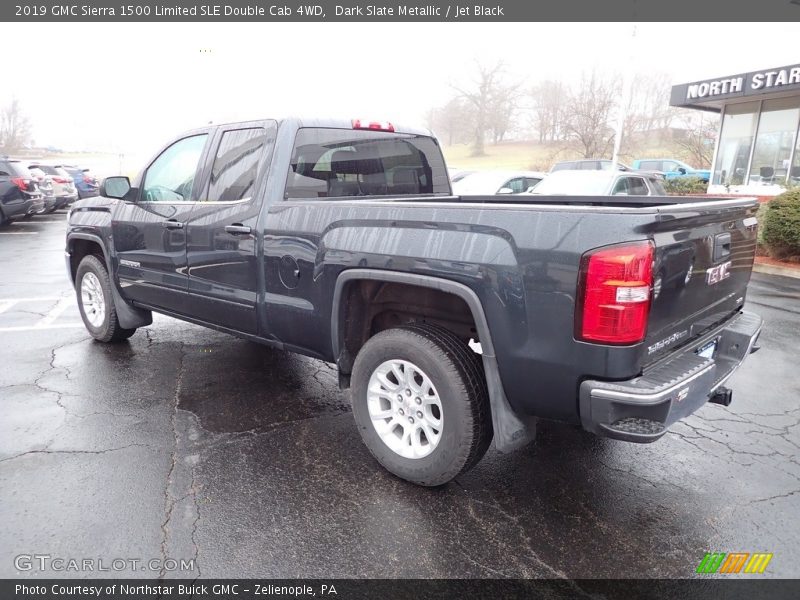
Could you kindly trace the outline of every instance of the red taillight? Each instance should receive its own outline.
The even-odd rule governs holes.
[[[352,120],[352,129],[361,129],[381,131],[394,132],[395,130],[394,126],[389,122],[365,121],[358,119]]]
[[[610,344],[631,344],[641,342],[645,336],[651,300],[652,272],[654,250],[652,242],[639,243],[608,247],[590,252],[582,256],[578,302],[576,317],[576,338],[586,341]]]
[[[22,177],[17,177],[15,178],[11,178],[12,183],[13,183],[22,191],[26,191],[30,183],[30,180]]]
[[[53,182],[60,184],[65,184],[69,182],[70,181],[66,178],[60,177],[54,177],[52,178]]]

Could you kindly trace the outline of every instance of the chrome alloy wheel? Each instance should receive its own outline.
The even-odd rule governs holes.
[[[441,400],[430,378],[418,367],[409,361],[394,359],[380,364],[371,375],[368,386],[367,397],[368,410],[372,424],[382,441],[393,451],[404,458],[419,459],[427,456],[434,451],[441,439],[443,427],[443,414]]]
[[[99,280],[95,274],[91,272],[86,272],[83,276],[81,282],[81,302],[85,316],[91,325],[95,327],[101,327],[105,319],[105,300],[103,291]]]

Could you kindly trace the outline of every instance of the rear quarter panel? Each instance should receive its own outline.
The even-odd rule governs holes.
[[[653,216],[618,208],[471,204],[467,202],[301,200],[279,202],[269,208],[260,226],[263,237],[263,273],[266,301],[262,307],[263,330],[279,342],[327,360],[334,360],[330,335],[333,292],[338,275],[347,268],[383,269],[439,277],[465,284],[476,293],[486,313],[507,398],[518,412],[577,422],[577,388],[583,375],[623,378],[633,376],[640,368],[640,347],[614,348],[576,342],[573,338],[574,306],[580,256],[588,249],[625,240],[645,239],[644,226]],[[295,261],[298,279],[285,284]]]

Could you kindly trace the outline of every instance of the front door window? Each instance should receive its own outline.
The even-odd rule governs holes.
[[[181,202],[193,200],[192,193],[194,180],[205,143],[207,135],[203,134],[181,139],[170,146],[151,164],[146,173],[143,185],[142,200],[148,202]]]

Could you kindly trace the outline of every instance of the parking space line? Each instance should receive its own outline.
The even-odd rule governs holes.
[[[34,225],[42,223],[66,223],[66,219],[62,220],[40,220],[38,219],[34,221],[21,221],[15,222],[11,225],[15,227],[17,226]]]
[[[80,328],[84,326],[82,323],[64,323],[62,324],[52,324],[44,327],[39,325],[29,326],[0,327],[0,333],[13,332],[43,331],[57,329]]]
[[[66,297],[62,297],[51,311],[33,326],[36,329],[49,328],[57,318],[69,307],[75,303],[75,296],[68,296]]]
[[[0,298],[0,303],[4,303],[8,302],[15,303],[24,303],[41,302],[45,302],[58,301],[66,296],[60,295],[58,296],[32,297],[16,298]]]

